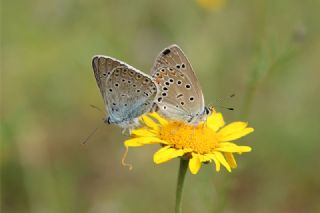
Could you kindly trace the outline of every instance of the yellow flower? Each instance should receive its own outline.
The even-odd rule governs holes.
[[[190,124],[180,121],[174,121],[165,119],[155,112],[141,117],[141,122],[145,125],[142,128],[136,129],[131,132],[132,138],[125,141],[125,147],[136,147],[148,144],[160,144],[162,147],[154,155],[153,159],[156,164],[163,163],[177,157],[182,157],[189,160],[189,168],[192,174],[196,174],[199,170],[202,163],[214,162],[216,166],[216,171],[220,171],[220,165],[222,165],[230,172],[232,168],[236,168],[237,166],[233,153],[251,152],[251,148],[247,146],[239,146],[229,141],[232,141],[253,132],[253,128],[247,127],[247,123],[243,122],[234,122],[224,127],[225,123],[221,113],[214,112],[206,119],[208,120],[197,125]]]
[[[198,5],[205,9],[213,11],[215,10],[216,11],[223,9],[225,6],[225,2],[226,4],[225,0],[197,0]]]

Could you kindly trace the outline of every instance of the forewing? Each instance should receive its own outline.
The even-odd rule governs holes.
[[[196,76],[188,59],[179,46],[175,45],[171,45],[163,50],[156,59],[150,74],[154,75],[163,67],[168,67],[176,70],[180,72],[185,75],[185,80],[191,84],[193,88],[192,89],[193,93],[197,93],[195,94],[201,99],[197,100],[199,103],[199,108],[203,109],[205,105],[204,104],[204,100],[202,90],[198,80]]]
[[[93,57],[92,61],[92,65],[96,81],[101,93],[101,94],[104,99],[105,104],[107,104],[105,97],[106,97],[106,82],[111,73],[113,69],[119,66],[130,67],[130,66],[126,64],[126,63],[108,56],[98,55],[97,55]]]

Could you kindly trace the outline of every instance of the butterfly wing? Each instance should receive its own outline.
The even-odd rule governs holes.
[[[126,63],[108,56],[98,55],[97,55],[93,57],[92,61],[92,65],[96,81],[99,88],[102,96],[104,100],[105,104],[107,104],[105,97],[106,97],[106,81],[110,75],[113,69],[121,65],[121,66],[130,67],[130,66],[126,64]]]
[[[172,45],[161,52],[158,57],[157,57],[151,72],[156,81],[160,86],[160,96],[166,93],[169,93],[161,100],[161,104],[157,99],[157,103],[159,107],[159,111],[168,117],[176,119],[180,119],[188,121],[193,118],[203,114],[205,108],[203,94],[199,82],[196,77],[191,65],[181,48],[176,45]]]
[[[129,67],[120,65],[112,70],[105,84],[105,99],[107,103],[107,110],[109,114],[109,122],[118,124],[127,123],[140,116],[145,113],[150,111],[153,104],[158,91],[157,86],[150,76],[144,74],[140,71]]]
[[[158,84],[160,93],[155,102],[158,106],[158,111],[165,116],[174,119],[182,120],[187,121],[191,121],[195,117],[201,114],[204,110],[202,102],[203,98],[202,96],[195,92],[194,86],[192,82],[188,77],[180,71],[175,68],[169,67],[162,67],[155,74],[153,77]]]

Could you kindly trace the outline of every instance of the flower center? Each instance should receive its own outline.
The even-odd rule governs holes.
[[[170,143],[170,145],[178,149],[191,149],[195,152],[202,154],[209,153],[214,149],[218,143],[218,140],[215,132],[204,124],[200,124],[196,126],[191,125],[176,121],[177,122],[171,122],[167,125],[161,127],[160,132],[160,138]]]

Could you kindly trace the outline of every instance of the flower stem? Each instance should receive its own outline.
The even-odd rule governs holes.
[[[179,170],[177,183],[176,190],[176,198],[175,209],[175,213],[181,213],[181,209],[183,188],[185,176],[188,166],[188,164],[189,160],[186,160],[181,158],[180,161],[180,165]]]

